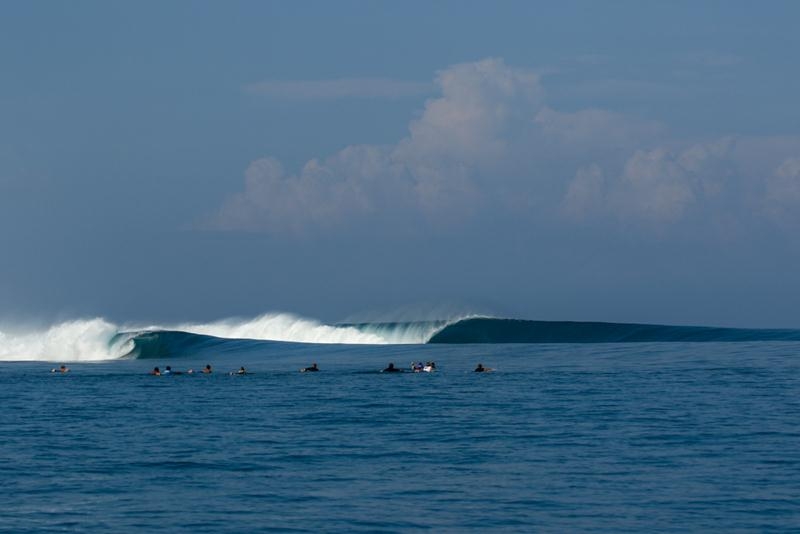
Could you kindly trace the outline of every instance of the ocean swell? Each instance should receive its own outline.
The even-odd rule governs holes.
[[[749,329],[616,323],[517,320],[470,316],[451,320],[383,323],[362,323],[331,325],[285,313],[272,313],[249,319],[232,319],[206,323],[188,323],[171,326],[121,327],[100,318],[65,322],[44,329],[12,330],[0,328],[0,361],[36,361],[81,362],[112,360],[123,358],[154,358],[227,353],[251,349],[253,343],[284,342],[330,344],[384,344],[538,343],[706,342],[781,341],[800,341],[800,330],[786,329]]]
[[[426,342],[433,343],[614,343],[641,342],[735,342],[758,341],[800,341],[800,330],[790,329],[749,329],[691,326],[678,326],[625,323],[551,321],[538,321],[488,318],[467,318],[447,325],[431,336]]]

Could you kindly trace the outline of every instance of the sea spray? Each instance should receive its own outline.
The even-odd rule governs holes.
[[[118,336],[118,326],[99,318],[68,321],[51,326],[43,330],[21,329],[10,330],[0,329],[0,361],[43,361],[86,362],[118,359],[127,356],[133,348],[132,336]]]
[[[386,344],[390,341],[378,334],[360,330],[352,326],[331,326],[309,319],[285,313],[265,314],[249,320],[236,320],[232,319],[204,324],[187,324],[176,326],[174,330],[222,338],[263,340],[308,343],[371,344]]]

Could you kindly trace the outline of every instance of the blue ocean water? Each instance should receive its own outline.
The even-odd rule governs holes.
[[[231,341],[193,345],[195,351],[151,353],[145,358],[70,364],[69,374],[51,374],[52,362],[0,362],[0,530],[7,532],[397,532],[408,531],[463,532],[800,531],[800,343],[794,341],[508,344],[345,345]],[[437,373],[378,373],[390,361],[403,367],[416,360],[436,360]],[[154,365],[199,369],[210,362],[214,375],[147,376]],[[320,373],[298,373],[312,362],[319,362]],[[496,369],[490,373],[471,372],[477,362]],[[242,365],[253,374],[230,376]]]

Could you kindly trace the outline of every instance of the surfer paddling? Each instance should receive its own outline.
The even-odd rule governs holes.
[[[313,363],[311,366],[301,369],[300,372],[318,372],[319,370],[317,363]]]
[[[382,370],[382,372],[387,373],[397,373],[402,372],[402,369],[396,368],[394,364],[395,363],[389,363],[387,367],[386,368]]]
[[[483,366],[482,363],[478,363],[477,367],[475,368],[474,372],[490,372],[494,370],[492,368],[488,368]]]
[[[55,368],[51,369],[50,373],[66,373],[70,371],[70,369],[66,367],[66,366],[62,364],[59,368]]]

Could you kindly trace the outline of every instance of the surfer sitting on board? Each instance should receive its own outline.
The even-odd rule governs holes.
[[[493,370],[494,369],[489,368],[485,368],[482,364],[483,363],[479,363],[475,369],[474,372],[489,372]]]
[[[319,371],[317,363],[313,363],[310,367],[308,367],[301,369],[301,372],[317,372]]]

